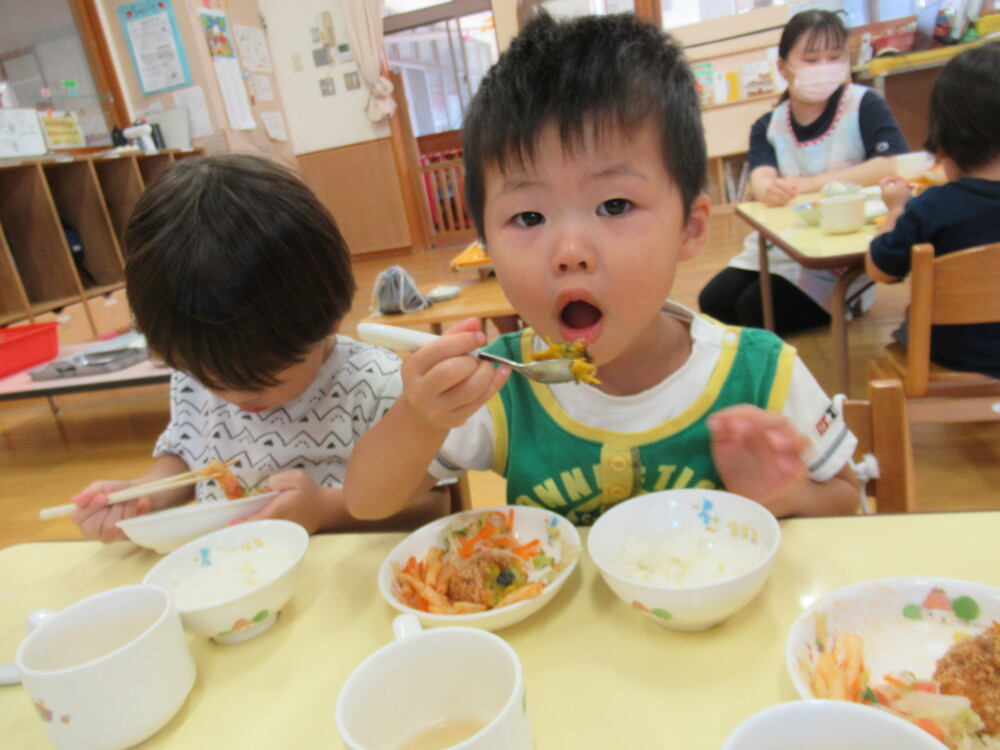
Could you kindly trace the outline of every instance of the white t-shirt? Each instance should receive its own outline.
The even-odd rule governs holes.
[[[549,386],[560,407],[572,418],[589,426],[620,432],[641,432],[664,423],[690,408],[703,392],[722,353],[723,336],[735,334],[676,303],[666,302],[663,310],[690,324],[692,347],[691,356],[678,370],[651,388],[638,394],[623,396],[609,395],[590,385],[569,383]],[[843,415],[831,409],[832,402],[800,359],[795,356],[789,390],[783,413],[797,429],[809,438],[811,446],[803,455],[812,480],[824,481],[835,475],[852,456],[857,442],[843,420]],[[483,406],[461,427],[451,430],[429,472],[437,478],[459,476],[467,470],[490,470],[493,462],[493,424],[488,408]],[[536,340],[536,349],[546,349],[544,342]]]
[[[192,470],[206,465],[212,460],[237,462],[230,468],[247,488],[255,488],[273,474],[292,469],[301,469],[322,486],[342,487],[349,457],[359,436],[383,416],[401,392],[400,359],[389,351],[337,335],[334,349],[324,362],[316,378],[301,397],[278,408],[260,413],[249,413],[213,395],[196,380],[176,370],[171,379],[171,421],[156,443],[153,456],[178,455]],[[216,482],[202,482],[197,485],[198,502],[226,499]]]

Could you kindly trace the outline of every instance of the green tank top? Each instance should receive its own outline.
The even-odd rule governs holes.
[[[758,329],[726,328],[721,357],[703,391],[689,408],[662,424],[641,432],[620,432],[592,427],[571,417],[560,406],[547,386],[514,375],[489,404],[494,430],[494,471],[506,477],[508,503],[546,508],[567,517],[572,523],[590,524],[608,507],[637,495],[660,490],[686,488],[721,488],[721,481],[711,457],[707,416],[731,405],[750,403],[769,410],[782,410],[787,395],[796,351],[770,332]],[[530,328],[499,337],[487,350],[518,361],[530,360],[534,333]]]

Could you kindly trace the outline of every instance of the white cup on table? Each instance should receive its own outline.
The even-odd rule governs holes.
[[[16,652],[15,664],[25,690],[41,721],[51,743],[61,750],[100,750],[131,747],[160,730],[180,709],[195,682],[195,667],[180,619],[169,593],[158,586],[132,585],[106,591],[76,603],[59,612],[39,609],[28,617],[29,633]]]
[[[462,627],[444,627],[424,631],[414,614],[399,615],[392,624],[397,639],[369,656],[354,670],[343,685],[336,704],[336,723],[342,740],[349,750],[490,750],[532,750],[533,746],[521,665],[515,651],[499,636],[484,630]]]
[[[843,234],[858,231],[866,222],[865,210],[866,197],[859,193],[852,193],[828,197],[820,201],[820,230],[829,234]]]
[[[934,166],[935,162],[935,157],[927,151],[917,151],[895,156],[896,175],[907,180],[917,179]]]

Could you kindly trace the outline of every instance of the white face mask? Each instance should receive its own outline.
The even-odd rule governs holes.
[[[815,103],[826,101],[846,79],[847,67],[844,62],[834,62],[796,68],[790,68],[794,73],[794,77],[790,87],[796,97],[806,102]]]

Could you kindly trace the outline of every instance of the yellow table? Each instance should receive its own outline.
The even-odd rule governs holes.
[[[470,317],[475,317],[482,320],[515,316],[516,312],[504,294],[495,276],[485,279],[460,281],[453,284],[460,288],[459,294],[456,298],[442,302],[437,302],[424,309],[409,313],[392,314],[369,316],[362,321],[409,327],[429,326],[434,333],[441,334],[444,324],[455,323]],[[426,295],[435,284],[421,289]]]
[[[818,597],[848,584],[879,577],[924,575],[968,579],[1000,587],[1000,568],[993,563],[1000,526],[1000,512],[964,513],[790,520],[782,522],[783,539],[770,580],[759,597],[724,625],[701,633],[669,632],[637,614],[609,590],[586,554],[560,594],[533,618],[499,632],[516,650],[523,664],[536,750],[607,750],[611,748],[717,750],[731,731],[747,717],[775,703],[797,698],[784,666],[784,640],[795,617]],[[191,640],[199,677],[181,713],[143,746],[152,748],[339,748],[333,713],[340,686],[360,660],[390,640],[393,611],[376,592],[376,568],[402,535],[392,534],[315,536],[306,557],[298,588],[273,629],[246,643],[223,647],[206,640]],[[138,582],[159,557],[128,543],[47,542],[0,549],[0,589],[4,616],[0,620],[0,661],[11,661],[23,634],[23,618],[36,607],[60,608],[103,589]],[[42,727],[22,687],[0,687],[0,745],[12,748],[46,747]]]
[[[764,327],[770,330],[774,329],[773,303],[768,269],[767,244],[768,240],[805,268],[816,269],[847,268],[836,283],[831,301],[831,332],[836,387],[839,392],[849,395],[849,359],[847,342],[846,313],[847,294],[851,284],[864,270],[864,257],[877,228],[869,222],[856,232],[838,235],[825,234],[816,226],[807,225],[794,211],[791,204],[779,207],[769,207],[759,202],[738,203],[736,213],[759,233],[760,274]],[[796,203],[817,201],[825,197],[819,193],[801,195]]]

